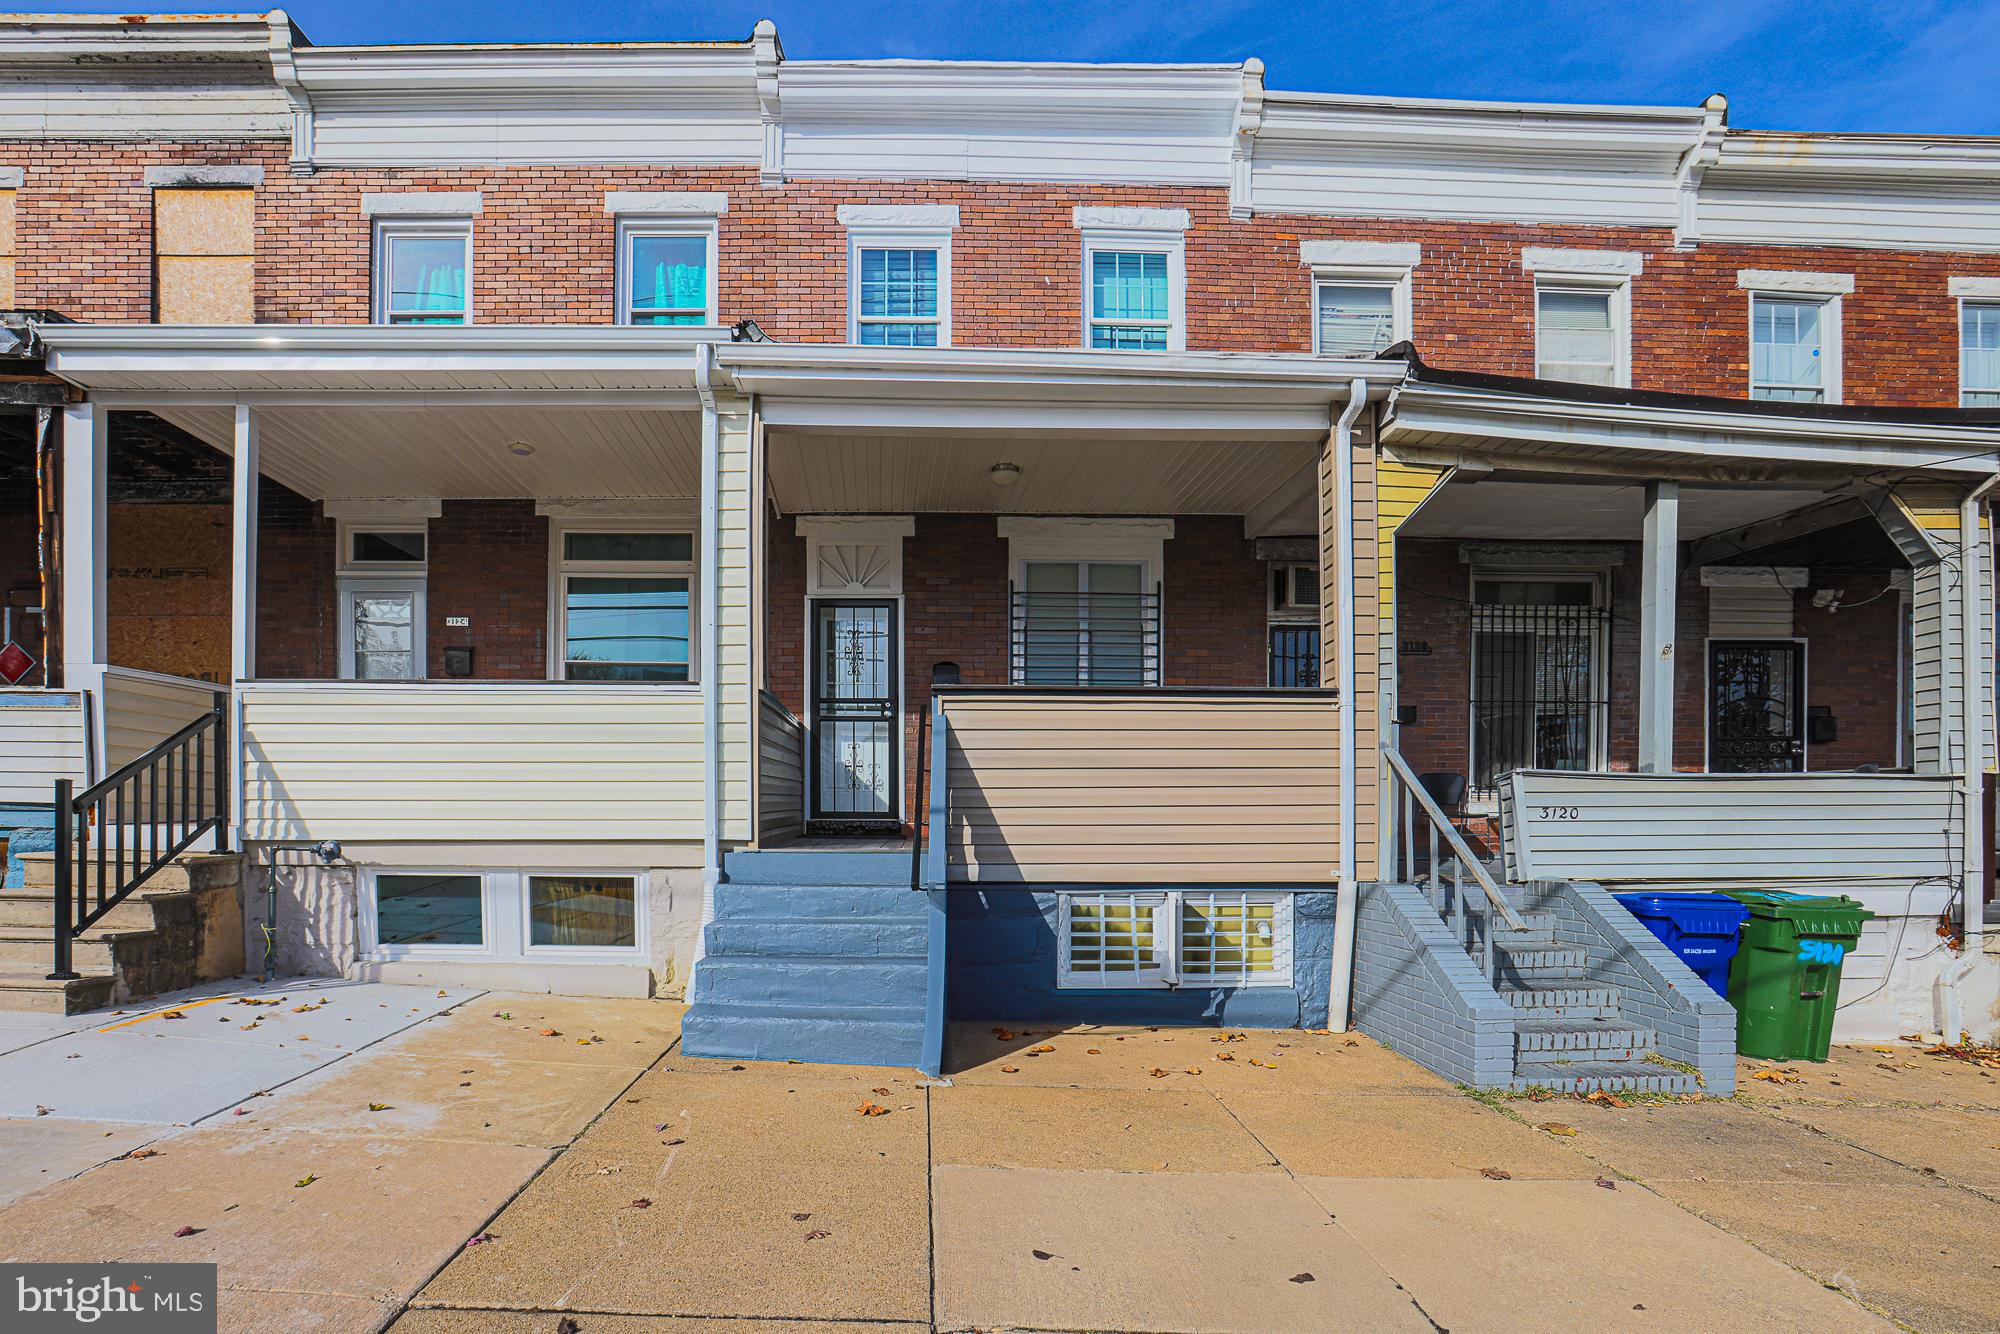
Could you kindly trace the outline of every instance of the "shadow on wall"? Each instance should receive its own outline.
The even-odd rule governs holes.
[[[312,853],[302,849],[268,848],[254,854],[245,876],[244,925],[246,970],[254,975],[262,971],[265,951],[264,927],[272,905],[268,896],[274,888],[276,924],[271,948],[276,976],[342,976],[358,955],[358,904],[355,868],[348,864],[322,865]]]
[[[1062,989],[1058,984],[1060,890],[1025,886],[953,887],[948,893],[947,969],[949,1017],[953,1022],[987,1020],[1045,1024],[1182,1025],[1278,1028],[1326,1026],[1336,894],[1332,889],[1277,889],[1293,894],[1293,976],[1290,985],[1235,987],[1185,986],[1176,988]],[[1135,893],[1182,887],[1133,885]]]

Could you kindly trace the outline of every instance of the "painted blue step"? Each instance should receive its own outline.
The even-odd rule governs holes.
[[[914,1067],[921,1063],[924,1036],[923,1013],[898,1007],[853,1006],[832,1014],[817,1006],[760,1005],[711,1002],[703,998],[683,1018],[681,1048],[687,1055],[746,1060],[807,1060],[818,1063],[878,1065]]]
[[[924,959],[928,945],[928,923],[922,913],[911,919],[885,917],[844,920],[804,917],[778,918],[736,916],[718,917],[705,930],[706,957],[751,957],[784,958],[842,957],[853,958],[888,956]]]
[[[786,886],[730,883],[716,887],[716,918],[774,921],[875,919],[925,921],[929,902],[924,894],[902,887],[827,884]]]
[[[912,879],[912,858],[907,851],[875,852],[853,852],[833,850],[789,851],[780,849],[732,852],[725,855],[722,871],[727,883],[742,885],[824,886],[901,886],[908,890]]]
[[[1563,1092],[1588,1093],[1600,1090],[1668,1094],[1701,1092],[1701,1083],[1695,1075],[1640,1059],[1628,1062],[1582,1061],[1564,1064],[1550,1063],[1523,1063],[1517,1067],[1513,1088],[1543,1087]]]
[[[1653,1049],[1655,1036],[1651,1031],[1608,1020],[1585,1020],[1561,1018],[1532,1018],[1524,1016],[1515,1021],[1517,1059],[1524,1061],[1545,1061],[1558,1057],[1568,1059],[1631,1059]]]
[[[1498,989],[1500,996],[1526,1016],[1575,1019],[1616,1018],[1619,1013],[1619,993],[1613,988],[1582,985],[1516,985],[1502,984]]]
[[[904,1006],[921,1020],[927,992],[927,967],[925,958],[832,958],[708,956],[701,961],[696,1003],[746,1004],[800,1006],[837,1016],[856,1006]]]

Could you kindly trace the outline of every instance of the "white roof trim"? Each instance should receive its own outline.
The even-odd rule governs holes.
[[[186,164],[165,166],[149,166],[145,172],[145,186],[150,189],[194,187],[256,187],[264,184],[264,168],[260,165],[222,165]]]
[[[714,217],[726,214],[729,208],[729,195],[722,191],[607,191],[604,196],[604,212],[609,215],[624,217],[657,216],[689,217]]]
[[[1153,208],[1114,206],[1078,206],[1073,209],[1073,226],[1079,229],[1096,229],[1130,231],[1185,232],[1190,224],[1190,212],[1184,208]]]
[[[1855,288],[1853,274],[1746,269],[1737,272],[1737,287],[1743,290],[1794,293],[1828,296],[1851,294]]]
[[[1948,279],[1948,291],[1950,296],[1957,298],[2000,298],[2000,277],[1954,276]]]
[[[1300,263],[1316,268],[1354,267],[1411,269],[1421,264],[1422,246],[1415,242],[1404,243],[1337,240],[1301,240],[1300,245]]]
[[[477,215],[483,213],[483,194],[477,191],[461,192],[430,192],[384,193],[364,193],[361,197],[362,211],[367,217],[432,216],[464,216]]]
[[[1525,270],[1559,274],[1614,275],[1637,276],[1643,272],[1643,256],[1642,252],[1559,248],[1527,247],[1522,251],[1521,262]]]
[[[845,228],[952,230],[959,226],[959,211],[957,205],[881,204],[842,204],[837,207],[838,222]]]

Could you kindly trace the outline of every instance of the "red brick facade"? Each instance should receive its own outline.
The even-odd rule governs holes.
[[[1634,386],[1739,396],[1747,389],[1748,319],[1740,268],[1851,272],[1856,288],[1843,302],[1843,378],[1848,402],[1952,407],[1957,401],[1956,303],[1946,292],[1949,275],[2000,276],[2000,255],[1720,244],[1677,250],[1665,229],[1318,218],[1267,214],[1232,222],[1221,189],[937,182],[796,182],[764,187],[753,168],[559,167],[339,170],[293,175],[280,144],[196,142],[126,145],[62,142],[0,146],[0,163],[26,169],[18,204],[17,303],[96,322],[148,321],[152,314],[151,198],[143,180],[149,164],[261,164],[266,182],[258,189],[257,314],[260,322],[366,322],[369,313],[371,232],[359,196],[370,191],[480,190],[484,208],[474,225],[474,318],[483,323],[609,323],[614,317],[615,228],[602,203],[606,190],[724,189],[730,209],[721,219],[718,270],[721,320],[753,319],[781,341],[842,341],[846,336],[846,244],[835,210],[844,202],[956,203],[962,222],[952,240],[953,337],[960,346],[1076,346],[1080,340],[1081,242],[1070,212],[1079,203],[1187,207],[1188,345],[1191,349],[1301,351],[1311,349],[1311,275],[1298,259],[1300,239],[1418,241],[1424,253],[1413,279],[1414,339],[1433,364],[1519,375],[1533,372],[1532,276],[1519,263],[1526,245],[1641,251],[1645,271],[1632,282]]]

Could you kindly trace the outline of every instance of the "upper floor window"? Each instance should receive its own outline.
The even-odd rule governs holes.
[[[1815,403],[1829,401],[1826,347],[1829,301],[1824,299],[1764,296],[1759,294],[1752,297],[1752,341],[1751,396],[1758,399]]]
[[[869,346],[935,347],[947,344],[945,292],[948,250],[942,245],[896,244],[886,245],[857,240],[852,251],[852,340]]]
[[[1960,339],[1961,405],[1967,407],[2000,407],[2000,302],[1962,301]]]
[[[1317,350],[1321,355],[1371,357],[1397,341],[1396,287],[1389,283],[1367,283],[1321,282],[1317,286]]]
[[[619,322],[636,325],[702,325],[715,323],[714,231],[712,227],[627,223],[620,226],[622,277],[620,283]]]
[[[1625,371],[1622,288],[1539,284],[1536,289],[1536,374],[1538,378],[1608,386],[1624,384],[1628,378]]]
[[[1412,338],[1412,275],[1422,256],[1417,244],[1343,240],[1301,240],[1300,262],[1312,270],[1314,285],[1314,349],[1319,355],[1364,358],[1374,357],[1394,343]]]
[[[391,324],[465,324],[471,322],[472,229],[469,219],[428,218],[419,220],[382,220],[376,226],[375,322]]]
[[[1186,347],[1185,312],[1186,289],[1185,232],[1189,224],[1188,210],[1110,206],[1079,206],[1073,210],[1073,222],[1082,232],[1083,333],[1085,346],[1098,350],[1179,351]]]

